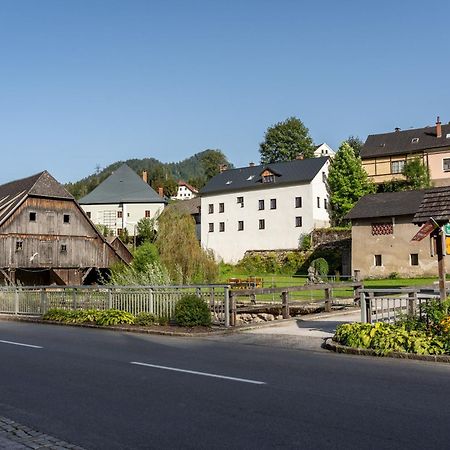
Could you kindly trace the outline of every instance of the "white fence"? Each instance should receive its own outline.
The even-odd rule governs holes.
[[[58,286],[28,287],[14,286],[0,287],[0,313],[4,314],[25,315],[44,315],[50,308],[73,309],[97,309],[101,310],[113,308],[127,311],[133,314],[144,312],[152,313],[159,317],[164,317],[169,320],[173,317],[176,303],[185,295],[194,294],[202,298],[210,307],[213,324],[230,326],[229,286],[223,285],[198,285],[196,286]]]
[[[407,316],[423,316],[423,306],[429,302],[439,299],[439,292],[423,292],[419,289],[409,288],[403,288],[401,289],[373,289],[369,290],[365,289],[360,292],[361,314],[361,322],[366,323],[374,323],[379,322],[394,323],[398,320]]]

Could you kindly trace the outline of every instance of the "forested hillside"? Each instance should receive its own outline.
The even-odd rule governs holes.
[[[224,164],[231,166],[224,154],[219,150],[214,150],[208,149],[179,162],[167,163],[163,163],[154,158],[134,159],[116,162],[101,170],[100,169],[95,173],[74,183],[68,183],[64,186],[77,200],[90,192],[116,169],[121,165],[125,163],[140,175],[145,169],[148,173],[148,178],[151,185],[155,190],[159,187],[163,187],[166,195],[170,196],[176,194],[178,180],[182,180],[187,182],[199,189],[213,176],[219,172],[219,165]]]

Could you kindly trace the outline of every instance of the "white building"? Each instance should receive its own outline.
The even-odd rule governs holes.
[[[336,152],[327,144],[323,143],[315,147],[314,156],[317,157],[325,156],[330,157],[334,157]]]
[[[204,247],[213,251],[217,258],[229,263],[234,263],[241,259],[247,250],[279,250],[298,249],[300,237],[316,228],[329,226],[328,197],[326,186],[326,178],[328,173],[329,157],[314,158],[227,170],[213,177],[201,191],[201,242]]]
[[[93,223],[107,226],[116,236],[126,229],[130,235],[135,235],[135,227],[140,219],[157,217],[163,210],[167,202],[151,188],[145,180],[147,173],[143,173],[143,179],[138,176],[131,168],[123,164],[105,180],[86,196],[79,200],[79,203]]]
[[[198,194],[198,190],[184,181],[179,181],[178,183],[178,187],[177,194],[173,199],[181,200],[185,200],[193,198],[197,196]]]

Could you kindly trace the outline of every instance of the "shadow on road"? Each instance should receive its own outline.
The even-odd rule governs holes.
[[[337,326],[346,322],[338,321],[311,321],[297,320],[296,323],[297,327],[301,329],[305,329],[319,331],[334,334]]]

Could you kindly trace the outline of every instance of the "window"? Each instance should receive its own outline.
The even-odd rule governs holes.
[[[302,206],[302,197],[295,197],[295,207],[297,208],[301,208]]]
[[[16,241],[16,251],[22,251],[23,249],[23,241]]]
[[[265,208],[264,200],[259,200],[258,203],[258,210],[264,210]]]
[[[117,211],[117,218],[122,218],[123,216],[123,212],[121,211]]]
[[[395,161],[391,162],[391,173],[394,174],[401,174],[403,171],[405,163],[404,159],[403,161]]]
[[[326,182],[327,179],[326,174],[325,172],[322,172],[322,181],[325,182]],[[328,154],[328,150],[326,153]]]
[[[91,212],[86,212],[87,217],[90,219],[91,219]]]
[[[214,213],[214,204],[209,204],[208,207],[208,213],[210,214]]]
[[[63,223],[69,224],[70,222],[70,215],[68,214],[64,214],[63,217]]]
[[[261,230],[265,229],[265,220],[263,219],[259,219],[259,229]]]
[[[415,253],[416,254],[410,254],[410,265],[413,266],[418,266],[419,264],[419,255]]]
[[[374,258],[375,266],[382,266],[382,255],[374,255]]]
[[[238,221],[238,231],[243,231],[244,229],[244,221]]]
[[[450,158],[444,158],[443,161],[443,170],[446,171],[450,171]]]
[[[270,202],[270,209],[276,209],[277,205],[277,203],[276,199],[271,199]]]
[[[209,223],[209,229],[208,227],[209,232],[214,232],[214,223]]]
[[[60,248],[60,252],[63,253],[67,253],[67,245],[65,244],[61,244]]]
[[[224,203],[219,203],[219,213],[224,213]]]
[[[244,207],[244,199],[241,195],[240,197],[237,197],[237,203],[240,204],[241,207]]]
[[[264,175],[262,179],[263,183],[271,183],[275,182],[275,176],[272,174],[268,175]]]
[[[302,227],[302,218],[301,216],[297,216],[295,219],[295,226],[298,227]]]
[[[326,197],[324,200],[324,208],[327,209],[328,207],[328,203]]]
[[[123,230],[122,228],[117,228],[117,236],[120,236],[122,234]]]
[[[373,236],[384,235],[389,235],[393,234],[393,223],[372,223],[371,226],[372,230],[372,234]]]
[[[414,143],[418,143],[419,142],[419,138],[415,137],[414,139],[413,137],[411,142]]]
[[[219,225],[219,232],[224,232],[225,230],[225,222],[220,222]]]
[[[320,197],[317,197],[317,208],[320,208]]]
[[[29,215],[29,221],[31,222],[35,222],[37,217],[37,213],[35,212],[30,212]]]
[[[150,210],[145,210],[145,218],[150,218],[151,216]]]

